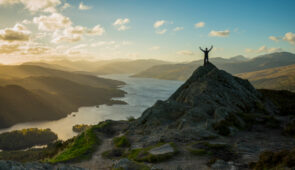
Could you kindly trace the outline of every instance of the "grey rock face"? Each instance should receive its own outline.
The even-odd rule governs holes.
[[[237,122],[243,126],[244,122],[236,115],[239,113],[250,113],[273,114],[276,110],[275,106],[270,102],[263,99],[261,94],[246,80],[233,76],[226,72],[215,67],[213,64],[209,63],[208,65],[199,67],[185,83],[173,94],[165,101],[158,101],[151,107],[146,110],[138,120],[131,127],[132,131],[138,131],[141,129],[149,138],[165,140],[182,140],[187,141],[192,140],[196,140],[209,137],[216,136],[216,132],[212,127],[212,125],[227,119],[234,118]],[[235,131],[233,126],[230,131],[233,132]]]
[[[149,151],[149,153],[153,154],[154,155],[159,155],[171,153],[175,152],[174,148],[170,145],[172,144],[167,143],[169,144],[165,144],[159,147],[154,148]]]
[[[0,170],[42,170],[46,169],[47,170],[83,170],[83,168],[76,167],[68,165],[62,164],[54,165],[45,163],[35,162],[25,163],[21,163],[13,161],[8,161],[0,160]]]
[[[130,170],[135,170],[148,169],[147,166],[138,163],[130,160],[126,158],[124,158],[119,160],[114,164],[113,168],[115,169]]]

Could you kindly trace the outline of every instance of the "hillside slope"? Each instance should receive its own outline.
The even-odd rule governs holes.
[[[121,102],[112,100],[113,97],[121,97],[126,93],[116,88],[124,83],[119,81],[100,78],[94,76],[86,75],[39,67],[40,66],[25,66],[0,66],[1,73],[0,86],[0,128],[8,127],[14,124],[22,122],[46,120],[55,120],[61,118],[83,106],[87,106],[104,104],[108,104],[123,103]]]
[[[263,70],[259,71],[237,74],[237,76],[242,78],[247,79],[257,88],[273,89],[278,90],[284,90],[295,91],[295,64],[287,66],[286,66],[268,69]]]

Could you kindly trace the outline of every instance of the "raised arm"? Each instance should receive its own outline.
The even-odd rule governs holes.
[[[211,45],[211,49],[210,47],[209,52],[213,49],[213,45]]]
[[[200,47],[199,47],[201,51],[206,52]]]

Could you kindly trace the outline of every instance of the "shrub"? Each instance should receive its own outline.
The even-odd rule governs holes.
[[[74,125],[72,128],[73,131],[77,133],[80,133],[86,130],[89,126],[90,125],[82,124],[76,124],[78,125]]]
[[[272,169],[286,169],[286,167],[290,168],[294,168],[295,166],[295,148],[291,150],[284,150],[276,152],[267,151],[263,152],[260,154],[258,162],[253,164],[253,169],[257,170]]]
[[[116,147],[129,147],[130,145],[129,141],[128,140],[125,135],[124,136],[116,137],[113,139],[113,142]]]
[[[104,158],[111,159],[116,159],[121,158],[124,154],[124,149],[120,148],[115,148],[110,150],[109,150],[102,153],[102,157]]]
[[[131,122],[135,120],[137,120],[132,116],[128,116],[127,119],[130,123]]]
[[[11,132],[7,132],[0,134],[0,149],[5,150],[15,150],[26,149],[32,147],[36,145],[45,145],[53,142],[57,139],[57,135],[49,129],[45,129],[29,128],[31,129],[16,130]]]

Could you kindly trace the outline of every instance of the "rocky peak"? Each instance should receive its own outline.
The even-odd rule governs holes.
[[[210,107],[211,109],[215,109],[221,107],[227,107],[228,109],[241,112],[241,111],[246,112],[256,109],[256,106],[261,104],[261,96],[250,83],[246,80],[236,77],[235,77],[228,73],[215,67],[213,64],[210,63],[205,66],[202,66],[195,70],[190,78],[167,100],[172,100],[182,104],[194,107]]]
[[[141,117],[135,121],[131,129],[131,132],[140,131],[146,133],[149,139],[186,140],[193,140],[218,135],[219,130],[217,125],[222,124],[227,124],[227,133],[231,133],[235,129],[239,129],[234,126],[243,126],[245,123],[239,115],[241,113],[246,114],[251,113],[267,115],[271,115],[276,110],[274,105],[267,100],[263,99],[261,94],[246,80],[233,76],[210,63],[208,65],[202,66],[195,70],[190,78],[173,94],[165,101],[158,101],[151,107],[144,111]]]

